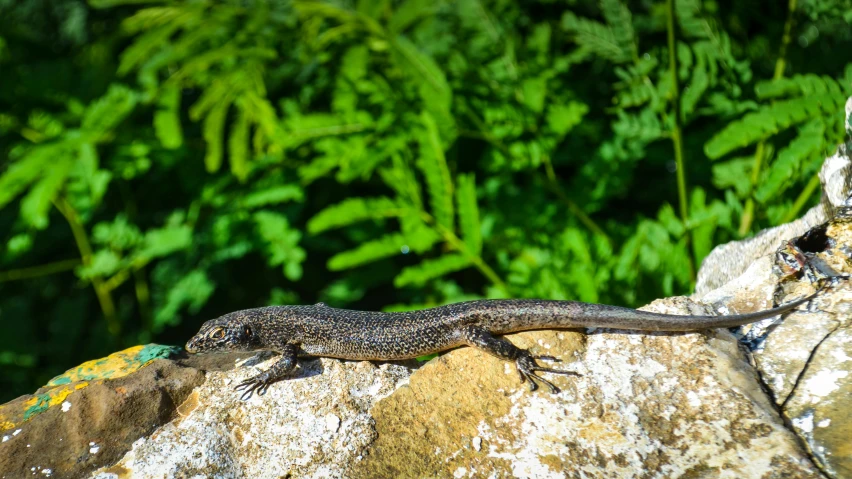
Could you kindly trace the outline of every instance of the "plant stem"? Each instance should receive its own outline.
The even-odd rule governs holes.
[[[801,210],[809,199],[820,185],[820,183],[818,175],[813,175],[808,183],[796,199],[791,207],[784,216],[781,221],[782,224],[789,222],[798,216]]]
[[[511,296],[508,287],[495,271],[483,260],[481,256],[470,252],[462,240],[452,231],[443,226],[438,224],[432,216],[425,211],[421,211],[421,217],[425,222],[434,226],[442,236],[446,242],[466,256],[477,269],[498,288],[502,290],[507,296]]]
[[[743,213],[738,231],[739,236],[745,236],[750,231],[754,218],[755,203],[752,194],[757,183],[759,181],[765,154],[765,140],[758,143],[755,152],[751,178],[751,190],[745,204]],[[776,61],[773,77],[773,81],[783,78],[786,65],[786,54],[791,40],[794,21],[794,15],[797,8],[797,0],[788,0],[788,15],[784,27],[784,31],[779,49],[779,55]]]
[[[607,234],[572,200],[566,195],[560,186],[552,166],[549,156],[545,155],[544,162],[548,181],[547,182],[551,189],[568,208],[570,212],[576,216],[582,224],[586,226],[589,230],[605,239],[607,243],[611,243]],[[506,157],[510,157],[514,156],[504,144],[498,139],[492,137],[487,131],[486,125],[465,105],[465,110],[469,117],[480,131],[461,130],[460,135],[483,140],[500,150]]]
[[[610,238],[576,203],[567,196],[559,185],[559,181],[555,174],[549,155],[544,155],[544,165],[550,188],[568,208],[570,212],[576,216],[588,229],[605,240],[609,244],[611,244]]]
[[[0,282],[29,279],[54,274],[59,272],[68,271],[81,264],[81,260],[76,258],[72,258],[42,265],[5,271],[0,271]]]
[[[681,111],[679,83],[677,73],[677,55],[675,37],[675,11],[674,0],[667,0],[667,36],[669,59],[669,71],[672,84],[672,105],[673,111],[672,138],[676,167],[676,171],[680,216],[686,232],[685,237],[688,249],[691,244],[691,232],[688,226],[688,207],[685,162],[683,150],[683,137],[681,125]],[[694,255],[690,254],[689,259],[690,277],[695,279],[695,272]]]
[[[133,270],[133,274],[135,282],[135,290],[137,299],[140,309],[140,313],[145,330],[150,331],[154,328],[152,322],[153,317],[150,298],[150,290],[143,265],[143,267]]]
[[[86,232],[75,209],[62,198],[58,198],[53,201],[54,205],[67,221],[70,227],[77,246],[81,256],[81,261],[84,266],[90,266],[93,253]],[[121,329],[116,314],[114,303],[108,290],[104,288],[102,280],[99,276],[92,276],[91,281],[106,321],[108,331],[114,336],[119,335]]]

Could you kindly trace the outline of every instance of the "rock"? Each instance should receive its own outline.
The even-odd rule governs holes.
[[[150,345],[136,347],[97,361],[92,361],[59,376],[32,396],[24,396],[2,406],[0,412],[3,416],[0,443],[0,478],[41,477],[80,477],[104,465],[114,463],[128,451],[133,442],[170,420],[175,409],[204,378],[202,371],[181,366],[174,361],[154,358],[172,355],[173,348]]]
[[[178,417],[152,434],[135,442],[132,449],[116,464],[98,471],[92,476],[101,479],[204,477],[275,479],[283,477],[344,477],[348,468],[362,459],[367,446],[377,438],[370,412],[376,402],[409,380],[410,368],[400,364],[340,361],[331,359],[303,361],[296,377],[275,383],[264,396],[256,396],[242,402],[233,386],[258,372],[254,367],[241,367],[231,372],[208,372],[207,382],[193,392],[180,408]],[[258,364],[262,369],[268,368],[277,357]]]
[[[574,477],[688,477],[692,476],[771,477],[782,471],[787,478],[821,477],[760,387],[759,381],[731,334],[725,331],[683,334],[636,334],[600,329],[588,335],[572,332],[542,331],[511,335],[508,339],[521,346],[532,346],[536,354],[553,354],[567,362],[563,367],[582,372],[582,378],[553,378],[562,391],[558,396],[545,392],[529,393],[510,366],[477,350],[465,348],[436,359],[413,374],[408,385],[378,403],[373,410],[378,436],[364,460],[354,465],[349,477],[516,477],[563,478],[571,470]],[[683,311],[683,301],[666,300],[647,309],[658,311]]]

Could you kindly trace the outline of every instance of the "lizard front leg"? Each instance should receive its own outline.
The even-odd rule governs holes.
[[[538,387],[537,381],[546,384],[554,394],[559,392],[558,388],[549,381],[536,374],[537,371],[568,375],[581,376],[577,372],[541,367],[535,360],[541,360],[559,362],[560,360],[551,356],[533,356],[528,350],[519,348],[504,338],[497,338],[483,328],[472,326],[467,326],[460,332],[463,342],[469,346],[477,348],[505,360],[514,362],[522,383],[529,379],[530,391],[535,391]]]
[[[294,370],[297,365],[297,355],[300,348],[294,344],[287,344],[281,351],[281,358],[267,370],[244,381],[234,388],[238,391],[244,391],[240,398],[243,401],[250,399],[255,391],[260,395],[264,395],[270,384],[285,376]]]

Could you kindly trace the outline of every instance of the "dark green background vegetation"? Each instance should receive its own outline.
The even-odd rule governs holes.
[[[359,309],[405,309],[485,297],[541,297],[637,306],[653,298],[691,291],[699,264],[713,246],[794,218],[818,200],[817,167],[844,137],[843,103],[852,92],[852,0],[728,1],[435,0],[281,1],[0,0],[0,401],[31,391],[68,367],[140,342],[183,344],[202,321],[233,310],[264,305],[317,302]]]

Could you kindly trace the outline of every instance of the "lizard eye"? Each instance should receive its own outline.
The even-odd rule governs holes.
[[[219,340],[223,339],[225,335],[225,331],[221,328],[217,328],[210,333],[210,336],[212,339]]]
[[[251,338],[252,336],[252,332],[251,327],[247,326],[245,326],[244,329],[244,333],[247,338]]]

